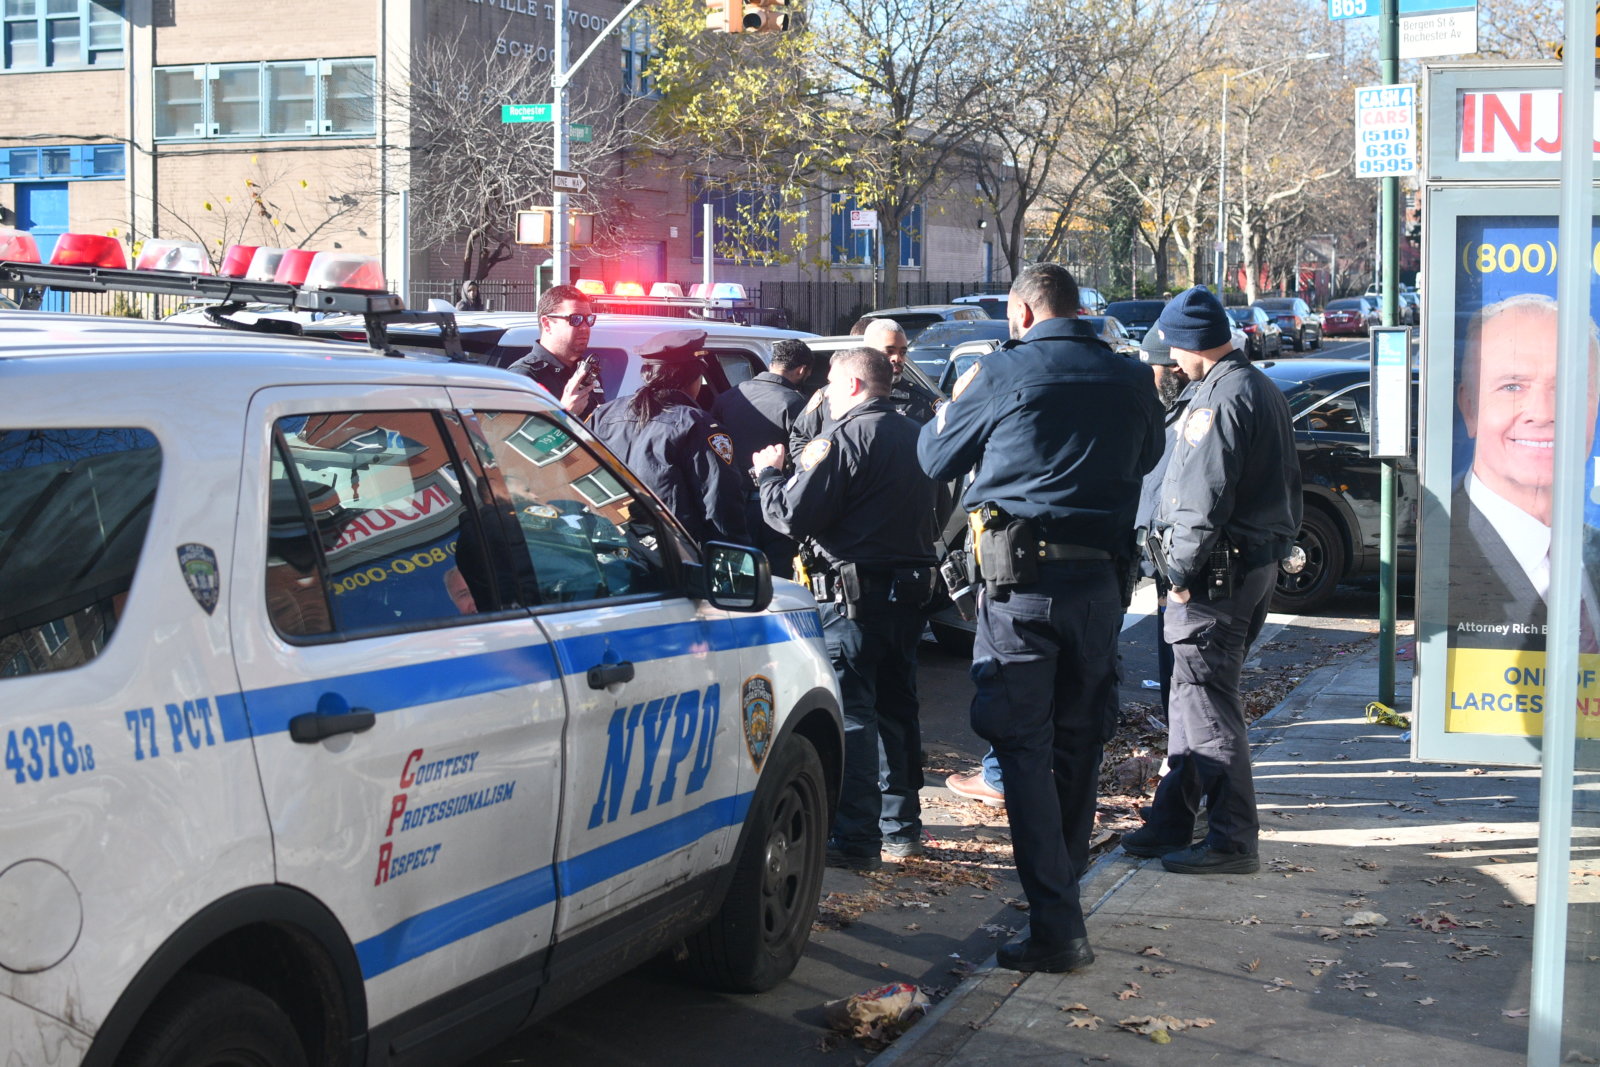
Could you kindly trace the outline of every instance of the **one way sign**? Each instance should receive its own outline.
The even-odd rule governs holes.
[[[584,192],[587,186],[586,179],[579,174],[565,171],[552,171],[551,182],[552,190],[557,192],[578,193]]]

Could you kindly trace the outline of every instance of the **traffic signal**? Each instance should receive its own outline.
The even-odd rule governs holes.
[[[761,33],[782,31],[791,27],[791,12],[786,0],[706,0],[706,28],[712,31],[730,33]]]

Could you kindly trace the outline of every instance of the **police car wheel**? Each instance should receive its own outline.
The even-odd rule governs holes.
[[[1293,556],[1298,568],[1293,570],[1280,564],[1275,576],[1276,583],[1271,607],[1276,612],[1298,614],[1317,610],[1333,596],[1345,567],[1345,550],[1343,536],[1333,520],[1317,507],[1306,505]]]
[[[748,993],[765,992],[789,977],[804,951],[820,895],[828,827],[825,776],[820,759],[809,741],[795,733],[773,755],[757,791],[756,808],[722,908],[706,927],[688,939],[685,966],[694,979],[718,990]]]
[[[188,974],[175,979],[142,1020],[115,1062],[126,1067],[307,1067],[307,1059],[290,1017],[270,997],[243,983],[217,976]]]

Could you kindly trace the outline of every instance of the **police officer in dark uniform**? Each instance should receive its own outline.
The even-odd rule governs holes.
[[[862,344],[885,354],[891,363],[892,382],[888,397],[892,408],[921,426],[934,417],[940,398],[916,381],[903,375],[909,346],[906,334],[898,323],[889,319],[876,319],[869,321],[862,336]],[[791,451],[797,454],[806,442],[822,434],[828,419],[820,389],[796,418],[790,436]]]
[[[973,730],[992,745],[1000,765],[1018,872],[1030,904],[1030,937],[999,949],[1000,965],[1024,971],[1072,971],[1092,963],[1077,882],[1087,865],[1103,746],[1117,726],[1117,643],[1132,568],[1134,519],[1142,477],[1160,458],[1163,421],[1149,372],[1100,341],[1091,327],[1077,320],[1078,286],[1070,273],[1054,263],[1026,267],[1011,287],[1007,314],[1015,340],[981,360],[959,381],[950,400],[921,434],[918,451],[925,470],[938,479],[957,477],[977,465],[963,505],[976,516],[977,557],[983,580],[972,671],[977,690],[971,709]]]
[[[745,543],[747,538],[744,508],[744,475],[733,466],[733,440],[681,390],[701,376],[705,333],[698,330],[675,330],[659,335],[653,348],[640,351],[642,385],[634,395],[605,403],[597,409],[591,421],[593,432],[662,500],[698,543],[713,539]]]
[[[799,339],[784,339],[774,343],[768,371],[759,374],[717,397],[712,408],[712,417],[729,432],[733,442],[736,470],[749,471],[753,453],[770,445],[790,442],[790,431],[806,400],[799,387],[810,375],[815,358],[808,347]],[[752,483],[747,496],[747,523],[753,542],[767,554],[774,576],[792,578],[792,559],[797,547],[792,541],[768,527],[762,517],[758,491]]]
[[[1168,772],[1159,785],[1145,826],[1123,838],[1123,850],[1138,856],[1161,856],[1164,868],[1175,873],[1250,873],[1258,870],[1258,823],[1247,732],[1239,684],[1244,655],[1264,624],[1278,563],[1290,551],[1301,520],[1301,483],[1288,406],[1280,390],[1232,344],[1228,317],[1214,295],[1199,286],[1174,297],[1152,328],[1195,385],[1164,478],[1155,523],[1159,537],[1150,544],[1156,564],[1170,584],[1163,636],[1173,645],[1174,663],[1169,710]],[[1202,796],[1209,812],[1209,829],[1203,842],[1190,844]]]
[[[932,524],[933,484],[922,472],[916,457],[918,427],[890,406],[891,369],[882,352],[858,347],[833,354],[826,391],[830,420],[828,430],[801,449],[792,478],[783,473],[786,448],[777,443],[754,454],[763,512],[769,525],[808,546],[808,581],[821,607],[826,643],[840,684],[845,724],[844,772],[840,801],[830,837],[829,863],[857,869],[876,868],[882,856],[907,857],[922,853],[919,791],[924,781],[915,670],[925,606],[932,597],[935,559]]]
[[[585,419],[601,400],[598,375],[580,368],[580,362],[587,351],[591,330],[596,320],[591,303],[582,291],[571,285],[556,285],[542,293],[537,306],[541,334],[528,355],[512,363],[507,369],[530,378],[549,391],[569,414]]]
[[[1165,408],[1165,443],[1162,455],[1156,466],[1144,477],[1136,519],[1138,542],[1141,546],[1149,535],[1160,499],[1162,481],[1176,441],[1176,428],[1187,408],[1194,388],[1172,354],[1168,345],[1150,329],[1140,344],[1139,359],[1151,368],[1158,398]],[[1168,587],[1165,575],[1146,556],[1141,563],[1141,573],[1153,579],[1157,594],[1157,641],[1158,671],[1161,689],[1161,720],[1167,721],[1173,663],[1172,647],[1161,631],[1166,608]]]

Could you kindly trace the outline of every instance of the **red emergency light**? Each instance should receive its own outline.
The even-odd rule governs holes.
[[[320,252],[315,254],[304,276],[302,287],[308,290],[338,289],[382,292],[387,291],[387,285],[380,265],[375,257],[332,252]]]
[[[28,233],[16,230],[0,229],[0,262],[12,262],[37,264],[41,262],[40,254],[35,239]]]
[[[156,270],[208,275],[215,273],[204,247],[199,243],[160,239],[153,239],[143,242],[133,269],[143,271]]]
[[[128,265],[124,248],[118,239],[106,236],[90,234],[64,233],[58,238],[50,259],[50,265],[99,267],[117,269],[126,269]]]
[[[616,282],[612,288],[612,296],[634,296],[643,297],[645,293],[644,285],[637,282]]]
[[[313,249],[285,249],[272,281],[280,284],[301,285],[304,281],[311,264],[317,254]]]
[[[246,276],[253,258],[259,247],[241,244],[232,244],[227,247],[219,273],[224,277],[242,278]]]
[[[574,286],[580,291],[588,295],[606,295],[607,289],[603,281],[595,279],[578,279]]]

